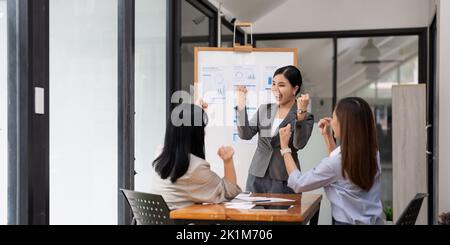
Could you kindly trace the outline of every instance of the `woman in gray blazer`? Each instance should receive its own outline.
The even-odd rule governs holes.
[[[257,148],[252,160],[246,186],[247,191],[262,193],[295,193],[287,185],[288,176],[280,149],[280,143],[278,135],[278,129],[290,124],[294,130],[294,134],[289,143],[289,149],[294,153],[304,148],[310,137],[313,128],[314,120],[313,115],[307,112],[307,108],[309,103],[309,94],[302,95],[297,99],[299,93],[302,85],[302,75],[298,68],[294,66],[287,66],[279,69],[274,73],[272,88],[272,92],[277,102],[273,104],[267,104],[260,106],[254,117],[249,122],[246,107],[246,99],[247,89],[243,86],[238,86],[236,91],[237,101],[236,113],[237,115],[237,126],[239,137],[245,140],[250,140],[258,133],[258,143]],[[294,161],[299,168],[299,164],[297,154],[293,154]]]

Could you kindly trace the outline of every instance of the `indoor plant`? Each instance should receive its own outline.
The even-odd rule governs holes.
[[[450,225],[450,212],[445,212],[443,213],[439,216],[440,218],[439,224],[442,225]]]

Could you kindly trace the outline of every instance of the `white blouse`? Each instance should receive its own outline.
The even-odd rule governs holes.
[[[272,124],[271,135],[273,138],[276,134],[277,136],[277,131],[280,125],[284,120],[285,119],[275,118],[274,119],[274,120]]]

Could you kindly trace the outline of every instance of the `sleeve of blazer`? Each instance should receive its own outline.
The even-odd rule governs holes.
[[[220,177],[214,172],[210,168],[209,164],[205,163],[198,166],[194,171],[192,175],[190,183],[186,187],[189,191],[190,199],[197,203],[220,203],[225,201],[230,200],[237,196],[241,191],[240,186],[232,184],[225,179]]]
[[[258,116],[260,111],[260,107],[257,112],[252,118],[249,123],[248,119],[247,108],[243,110],[239,111],[236,107],[237,129],[239,137],[244,140],[249,140],[253,138],[258,132]]]
[[[297,150],[302,149],[305,147],[312,133],[314,122],[314,118],[312,114],[308,114],[304,121],[296,121],[293,137],[293,145]]]

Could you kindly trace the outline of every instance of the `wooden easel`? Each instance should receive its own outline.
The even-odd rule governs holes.
[[[233,43],[233,47],[234,51],[239,52],[252,52],[253,50],[253,27],[252,23],[248,22],[235,22],[234,26]],[[245,37],[245,44],[243,45],[239,44],[241,43],[236,43],[236,31],[238,27],[250,28],[250,34],[251,42],[249,45],[247,42],[247,34],[246,32],[244,33]]]

